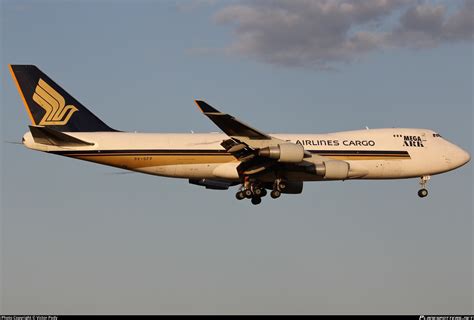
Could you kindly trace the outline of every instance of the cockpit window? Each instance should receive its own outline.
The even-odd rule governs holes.
[[[437,133],[433,133],[433,137],[441,137],[441,135]]]

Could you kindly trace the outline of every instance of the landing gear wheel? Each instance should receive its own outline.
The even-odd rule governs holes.
[[[267,194],[267,190],[263,188],[261,190],[261,197],[265,197]]]
[[[236,193],[236,197],[238,200],[242,200],[246,197],[245,196],[243,191],[240,191]]]
[[[262,196],[262,191],[263,193],[262,189],[258,188],[255,188],[253,192],[254,192],[254,195],[260,197]]]
[[[429,181],[431,177],[429,176],[423,176],[421,177],[420,178],[420,184],[421,188],[418,192],[418,196],[421,198],[423,198],[427,196],[428,194],[428,190],[426,189],[426,185],[428,181]]]
[[[279,198],[281,194],[282,193],[278,190],[273,190],[271,193],[271,197],[274,199]]]
[[[254,205],[257,205],[261,203],[261,201],[262,201],[260,197],[254,197],[251,199],[251,203]]]
[[[248,199],[252,198],[253,194],[251,190],[249,189],[247,189],[243,191],[246,198],[250,198]]]
[[[284,190],[286,187],[286,183],[284,182],[280,182],[278,185],[279,190]]]
[[[424,189],[420,189],[418,192],[418,196],[421,198],[423,198],[427,196],[428,194],[428,190],[423,188]]]

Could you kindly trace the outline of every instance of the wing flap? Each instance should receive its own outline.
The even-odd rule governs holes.
[[[244,161],[252,158],[256,156],[256,151],[250,147],[246,144],[239,141],[235,139],[227,139],[229,140],[224,140],[221,144],[221,145],[226,151],[230,153],[237,159],[241,161]]]

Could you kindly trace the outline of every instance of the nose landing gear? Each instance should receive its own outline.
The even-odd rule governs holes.
[[[421,198],[423,198],[427,196],[428,194],[428,190],[426,189],[426,185],[429,180],[430,180],[430,176],[424,176],[420,177],[420,184],[422,188],[418,191],[418,196]]]
[[[421,198],[426,197],[428,194],[428,190],[423,188],[424,189],[420,189],[418,192],[418,196]]]

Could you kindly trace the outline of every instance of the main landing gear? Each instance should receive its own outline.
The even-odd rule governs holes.
[[[287,186],[285,182],[280,179],[276,179],[274,183],[272,192],[271,193],[271,197],[274,199],[276,199],[280,197],[283,190],[286,189]]]
[[[267,190],[263,186],[258,183],[249,181],[246,177],[239,191],[236,193],[236,197],[238,200],[242,200],[246,198],[251,200],[252,204],[257,205],[261,203],[261,198],[267,196]],[[283,190],[287,187],[285,182],[278,178],[273,185],[273,189],[270,194],[273,199],[279,198]]]
[[[426,185],[429,180],[430,180],[430,176],[424,176],[420,177],[420,182],[421,188],[418,192],[418,196],[421,198],[423,198],[427,196],[428,194],[428,190],[426,189]]]
[[[247,188],[243,186],[241,188],[236,194],[236,198],[239,200],[242,200],[246,198],[251,200],[252,204],[257,205],[261,203],[261,198],[265,196],[266,196],[267,192],[265,189],[255,185],[249,185],[251,186]]]
[[[242,188],[236,193],[236,197],[238,200],[242,200],[246,198],[251,199],[255,198],[259,198],[264,197],[267,193],[265,189],[252,187],[249,189]]]
[[[261,198],[265,196],[267,193],[266,189],[254,182],[249,181],[249,179],[245,178],[243,183],[240,189],[236,194],[236,199],[240,200],[246,199],[244,198],[251,199],[252,204],[257,205],[261,203]]]

